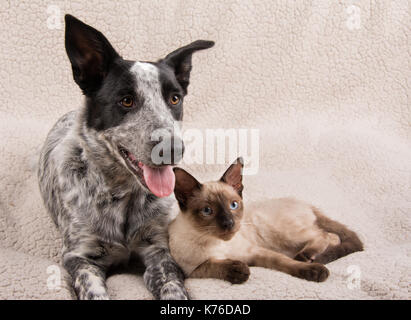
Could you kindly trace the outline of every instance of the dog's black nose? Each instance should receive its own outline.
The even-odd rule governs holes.
[[[182,160],[184,152],[185,149],[183,140],[178,137],[172,137],[171,140],[171,144],[170,157],[172,160],[172,164],[176,164],[180,162]]]
[[[155,164],[160,164],[170,165],[179,163],[183,157],[184,151],[185,149],[184,144],[181,138],[175,136],[171,136],[160,140],[161,141],[155,143],[154,148],[157,144],[161,143],[161,147],[158,154],[160,161],[155,161],[155,159],[152,159]],[[153,154],[151,155],[155,157],[157,155]]]

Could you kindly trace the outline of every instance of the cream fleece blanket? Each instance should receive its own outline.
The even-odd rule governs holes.
[[[344,0],[340,1],[144,1],[52,1],[0,1],[0,64],[1,167],[0,196],[0,299],[72,299],[65,272],[59,267],[61,238],[41,202],[35,173],[38,151],[52,125],[61,115],[80,106],[82,102],[80,91],[74,82],[64,48],[63,13],[71,13],[102,31],[125,58],[153,61],[180,46],[197,39],[216,40],[216,47],[194,55],[192,79],[185,105],[185,128],[259,129],[259,172],[245,177],[245,201],[270,197],[293,196],[315,204],[331,217],[346,224],[358,233],[365,245],[365,251],[353,254],[328,265],[331,275],[325,283],[312,283],[267,269],[252,268],[249,281],[241,285],[232,285],[224,281],[190,279],[185,283],[194,299],[410,299],[411,268],[411,188],[410,27],[410,8],[407,0],[386,1]],[[152,299],[139,274],[121,273],[108,278],[109,294],[116,299]],[[218,178],[227,165],[189,165],[183,165],[203,181]]]

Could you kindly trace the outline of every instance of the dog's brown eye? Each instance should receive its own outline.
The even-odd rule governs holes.
[[[121,101],[122,106],[127,107],[125,108],[129,108],[133,106],[133,98],[129,96],[128,97],[124,97]]]
[[[180,101],[180,97],[177,95],[172,95],[170,98],[170,103],[173,105],[177,105]]]

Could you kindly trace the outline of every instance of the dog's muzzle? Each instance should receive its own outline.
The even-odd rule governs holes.
[[[152,157],[152,161],[157,165],[173,165],[177,164],[182,160],[185,148],[184,143],[182,139],[176,136],[168,137],[162,139],[154,144],[153,148]],[[160,148],[157,149],[158,145],[161,144]]]

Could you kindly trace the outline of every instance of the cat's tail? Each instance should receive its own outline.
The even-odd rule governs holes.
[[[351,253],[359,251],[363,251],[363,244],[355,232],[348,229],[346,226],[323,215],[319,209],[312,207],[313,212],[317,218],[316,222],[318,226],[322,229],[327,232],[336,234],[340,239],[340,244],[335,246],[330,246],[322,253],[316,256],[314,262],[325,264],[347,255]]]

